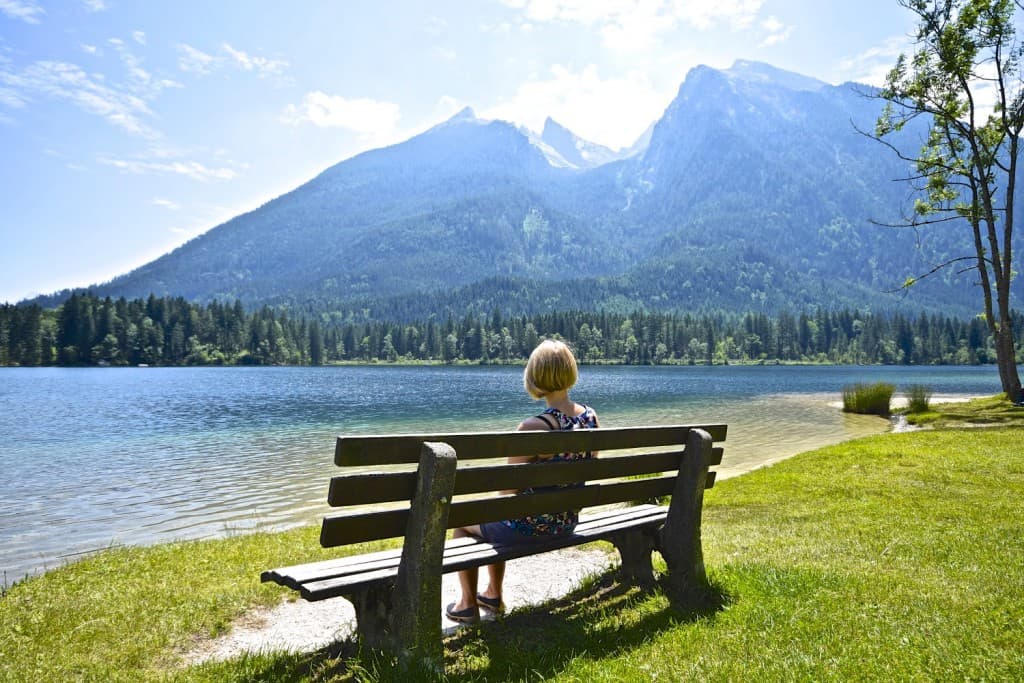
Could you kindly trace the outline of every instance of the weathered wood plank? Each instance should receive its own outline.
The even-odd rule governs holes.
[[[474,538],[471,544],[457,548],[452,553],[446,545],[442,572],[448,573],[464,569],[568,547],[606,538],[614,534],[632,529],[661,526],[667,514],[667,508],[649,505],[619,511],[621,516],[606,517],[598,523],[580,524],[575,533],[557,537],[546,543],[533,545],[495,546]],[[299,589],[305,599],[312,600],[321,600],[348,594],[394,575],[397,571],[397,566],[378,568],[370,572],[318,579],[303,584]]]
[[[683,450],[605,457],[575,463],[567,469],[562,462],[543,462],[527,464],[483,466],[462,468],[457,473],[454,494],[459,495],[510,489],[522,489],[532,486],[564,485],[580,481],[589,481],[678,470]],[[409,500],[415,488],[417,476],[415,471],[403,472],[374,472],[334,476],[330,481],[328,504],[337,507]],[[723,450],[719,447],[714,449],[711,464],[720,464]]]
[[[690,428],[700,428],[711,434],[715,442],[726,440],[727,426],[723,425],[665,426],[618,428],[607,428],[561,432],[529,432],[447,433],[418,435],[362,436],[339,436],[336,443],[335,463],[340,466],[360,466],[390,464],[412,464],[418,461],[420,444],[427,441],[448,443],[454,448],[460,460],[487,458],[503,458],[541,453],[549,453],[655,447],[684,444]]]
[[[536,493],[531,495],[510,495],[452,503],[448,521],[449,528],[519,517],[544,512],[554,512],[622,502],[653,499],[671,493],[676,477],[670,476],[631,481],[603,484],[589,484],[583,487]],[[404,534],[408,516],[408,509],[399,509],[326,517],[323,522],[320,539],[322,547],[331,547],[400,536]]]

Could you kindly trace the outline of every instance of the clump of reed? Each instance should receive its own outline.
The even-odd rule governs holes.
[[[857,383],[843,387],[843,412],[877,415],[887,417],[891,414],[890,408],[891,399],[895,391],[895,386],[889,383],[880,382],[871,384]]]
[[[912,414],[928,412],[930,409],[930,403],[933,393],[930,387],[922,385],[912,385],[907,388],[906,395],[908,401],[907,412]]]

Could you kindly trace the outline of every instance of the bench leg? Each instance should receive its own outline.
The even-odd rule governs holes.
[[[654,578],[652,562],[652,552],[656,546],[655,530],[646,528],[641,530],[619,531],[610,536],[609,540],[617,549],[621,557],[620,579],[623,583],[647,588],[654,584]]]
[[[392,598],[394,591],[394,582],[390,581],[383,584],[378,584],[345,597],[352,603],[356,614],[356,630],[363,644],[375,649],[386,650],[394,649],[394,630],[392,624]]]
[[[704,430],[692,429],[688,435],[683,464],[678,475],[665,525],[662,530],[658,548],[668,565],[668,591],[670,600],[680,605],[705,592],[708,587],[703,558],[701,538],[701,518],[704,493],[712,445],[711,438]]]

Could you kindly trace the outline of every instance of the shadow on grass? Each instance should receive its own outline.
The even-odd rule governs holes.
[[[727,596],[716,585],[680,600],[677,608],[669,604],[665,585],[659,585],[652,592],[621,585],[615,579],[615,572],[610,572],[598,577],[565,597],[531,608],[518,611],[502,619],[460,631],[446,640],[446,667],[451,681],[498,680],[513,678],[547,678],[560,672],[573,660],[580,657],[599,658],[612,657],[635,648],[676,624],[712,617],[728,603]]]
[[[679,606],[670,606],[663,583],[648,591],[619,584],[613,571],[594,578],[566,596],[535,607],[521,609],[503,617],[459,629],[445,639],[446,681],[504,680],[511,678],[546,678],[557,674],[578,657],[608,658],[635,648],[675,625],[715,616],[729,602],[727,595],[715,585],[679,601]],[[270,680],[291,683],[303,681],[416,681],[439,680],[440,676],[427,671],[398,670],[394,659],[381,653],[365,650],[352,640],[335,643],[311,653],[288,655],[251,655],[223,670],[218,664],[205,665],[197,672],[203,680],[264,681]]]
[[[728,603],[728,597],[714,585],[704,592],[689,596],[675,608],[668,603],[665,586],[661,585],[651,592],[617,583],[613,572],[604,575],[564,597],[533,608],[520,610],[502,619],[463,630],[446,639],[446,667],[451,681],[498,680],[513,678],[547,678],[560,672],[575,659],[612,657],[635,648],[675,625],[714,616]]]

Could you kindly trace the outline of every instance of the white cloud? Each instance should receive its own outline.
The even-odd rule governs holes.
[[[129,80],[125,87],[133,93],[150,100],[154,98],[163,90],[169,88],[178,88],[185,87],[180,83],[171,79],[161,78],[155,78],[142,66],[143,60],[134,54],[126,43],[120,39],[112,38],[107,42],[114,47],[128,72]]]
[[[135,135],[146,137],[158,137],[157,133],[142,120],[152,114],[145,100],[141,97],[123,88],[106,84],[102,78],[87,73],[76,65],[63,62],[40,61],[29,66],[20,73],[0,72],[0,83],[14,89],[18,97],[25,99],[24,93],[36,93],[68,101],[84,111],[102,117],[110,123]]]
[[[524,20],[537,23],[563,22],[581,24],[598,30],[607,47],[622,51],[639,51],[648,49],[662,39],[664,35],[683,24],[703,31],[722,25],[738,30],[752,27],[765,0],[500,0],[507,6],[520,11]]]
[[[83,4],[87,10],[94,12],[98,12],[106,10],[110,7],[104,0],[83,0]]]
[[[306,94],[301,105],[288,105],[282,116],[282,121],[292,124],[311,123],[319,127],[337,127],[351,130],[362,135],[381,136],[389,136],[395,132],[401,115],[399,105],[389,102],[379,101],[367,98],[347,98],[318,91],[313,91]]]
[[[96,55],[100,54],[100,50],[97,46],[88,44],[81,44],[80,47],[85,53],[92,55]]]
[[[837,67],[839,80],[854,81],[871,85],[882,86],[888,73],[895,64],[900,53],[910,53],[912,48],[911,39],[904,35],[890,37],[878,45],[872,47],[854,56],[846,58],[840,61]]]
[[[763,0],[676,0],[669,3],[672,7],[674,15],[684,22],[700,30],[707,30],[719,24],[724,24],[734,29],[740,29],[747,28],[754,24],[758,13],[763,5]]]
[[[18,19],[31,24],[36,24],[40,22],[39,16],[46,12],[35,0],[0,0],[0,12],[11,18]]]
[[[482,117],[508,120],[540,132],[544,120],[548,115],[582,137],[615,148],[621,148],[632,144],[651,123],[662,115],[673,94],[656,92],[644,72],[632,72],[623,77],[602,80],[595,65],[589,65],[577,72],[560,65],[554,65],[546,79],[522,83],[513,98],[479,111]]]
[[[182,43],[177,45],[179,53],[178,66],[183,71],[205,75],[210,73],[216,66],[219,60],[215,57],[199,50],[187,44]]]
[[[171,200],[166,199],[162,198],[155,198],[150,201],[153,205],[162,207],[173,211],[177,211],[181,208],[179,204]]]
[[[140,30],[132,31],[132,36],[135,41],[139,44],[143,46],[147,45],[146,33]]]
[[[242,50],[237,49],[228,43],[223,43],[221,48],[227,56],[215,56],[187,44],[182,43],[177,45],[179,53],[178,66],[183,71],[203,75],[207,75],[218,69],[227,65],[232,65],[245,71],[255,73],[261,78],[281,76],[289,65],[288,61],[271,59],[255,55],[251,55]]]
[[[135,174],[163,173],[180,175],[204,182],[211,180],[230,180],[236,177],[237,173],[232,169],[224,167],[218,168],[211,168],[195,161],[182,161],[160,162],[141,160],[127,160],[102,157],[98,160],[104,164]]]
[[[446,62],[454,62],[457,58],[457,53],[454,49],[447,47],[437,46],[433,48],[432,53],[439,59]]]
[[[16,91],[8,88],[0,87],[0,104],[13,108],[20,108],[25,106],[26,102],[24,98]]]
[[[438,35],[445,32],[449,26],[448,22],[443,18],[436,16],[432,16],[427,19],[424,28],[424,30],[429,33],[434,35]]]
[[[765,30],[767,34],[760,44],[761,47],[768,47],[782,43],[789,39],[795,27],[785,25],[774,16],[770,16],[761,23],[761,28]]]
[[[273,60],[258,56],[252,56],[240,50],[233,48],[230,44],[224,43],[222,47],[228,53],[235,64],[246,71],[255,71],[262,77],[270,75],[280,75],[288,66],[288,62],[281,60]]]

